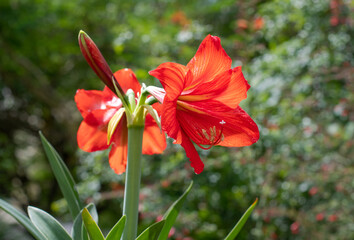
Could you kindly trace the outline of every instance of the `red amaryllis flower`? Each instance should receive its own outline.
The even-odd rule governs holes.
[[[84,119],[81,124],[77,134],[77,139],[79,147],[85,151],[90,152],[107,149],[111,144],[112,146],[109,156],[109,162],[111,167],[118,175],[125,171],[127,160],[127,148],[128,136],[127,121],[124,112],[111,138],[109,143],[107,143],[107,132],[108,124],[111,119],[122,107],[122,101],[106,86],[103,91],[93,90],[78,90],[75,96],[75,100],[78,108],[81,114]],[[163,152],[166,146],[165,138],[151,115],[146,115],[145,127],[143,137],[143,154],[157,154]],[[141,87],[134,73],[129,69],[122,69],[113,74],[125,93],[128,89],[132,89],[136,94],[140,92]]]
[[[148,87],[148,90],[161,102],[163,102],[161,121],[162,127],[171,138],[175,139],[175,143],[182,145],[191,161],[191,165],[197,174],[202,172],[204,165],[199,156],[192,142],[196,143],[199,147],[218,145],[232,147],[238,147],[250,145],[256,142],[259,138],[259,131],[257,126],[247,113],[239,106],[240,102],[247,97],[247,91],[250,87],[242,74],[241,67],[231,68],[231,60],[222,47],[219,38],[214,36],[208,35],[203,41],[195,55],[186,66],[179,64],[170,62],[161,64],[157,69],[149,72],[149,74],[159,79],[164,88]]]

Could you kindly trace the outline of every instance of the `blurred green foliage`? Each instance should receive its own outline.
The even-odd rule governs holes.
[[[186,64],[196,51],[202,39],[209,33],[220,37],[226,52],[232,57],[234,66],[242,65],[244,73],[251,86],[247,99],[240,104],[259,124],[261,139],[254,146],[237,149],[215,148],[200,152],[206,164],[205,171],[199,175],[194,174],[181,147],[170,143],[163,156],[145,156],[141,197],[141,226],[146,226],[157,219],[183,191],[192,178],[196,182],[178,220],[172,239],[221,239],[230,230],[250,204],[259,196],[259,203],[253,215],[238,239],[354,239],[354,179],[354,140],[353,19],[350,15],[354,7],[351,0],[314,0],[188,1],[160,0],[138,1],[2,0],[0,7],[0,196],[23,208],[30,204],[55,213],[65,221],[68,215],[68,210],[43,154],[37,132],[41,129],[59,151],[80,183],[79,190],[85,201],[97,203],[101,226],[110,228],[121,215],[124,175],[115,175],[108,165],[107,152],[89,153],[77,152],[76,131],[81,120],[73,99],[76,89],[102,89],[103,85],[98,79],[82,57],[77,42],[77,34],[81,28],[94,39],[113,70],[129,67],[135,71],[139,80],[148,84],[158,85],[158,81],[147,74],[166,60]],[[19,239],[13,234],[16,224],[8,228],[1,227],[13,223],[0,212],[0,239]]]

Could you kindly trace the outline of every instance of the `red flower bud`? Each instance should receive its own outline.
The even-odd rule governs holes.
[[[97,75],[104,83],[107,86],[114,92],[116,92],[113,84],[112,81],[113,74],[111,70],[103,56],[98,48],[91,38],[83,31],[81,30],[79,33],[78,39],[80,48],[83,55],[90,66],[94,71]],[[118,87],[118,85],[120,84],[116,83]]]

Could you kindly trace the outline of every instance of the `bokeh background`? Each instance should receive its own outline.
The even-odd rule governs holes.
[[[226,51],[233,60],[233,66],[242,65],[245,76],[251,86],[247,99],[240,104],[252,117],[260,128],[261,139],[253,146],[240,148],[213,147],[210,151],[200,151],[206,165],[204,172],[198,176],[194,174],[181,147],[170,143],[163,155],[144,157],[141,198],[140,226],[147,226],[161,216],[172,202],[182,193],[192,179],[195,184],[176,225],[171,239],[222,239],[257,196],[259,204],[238,239],[354,239],[354,117],[353,0],[200,0],[194,1],[156,0],[134,1],[82,0],[0,0],[0,197],[25,210],[28,205],[36,206],[48,211],[66,224],[70,225],[68,210],[43,153],[38,136],[40,129],[65,160],[78,183],[79,192],[85,202],[95,202],[98,208],[101,227],[109,229],[121,215],[124,175],[115,175],[108,165],[107,152],[85,153],[77,149],[76,134],[81,118],[74,101],[76,89],[103,89],[103,85],[82,57],[77,42],[78,33],[81,28],[94,39],[113,70],[130,67],[142,83],[158,85],[158,81],[146,73],[161,63],[171,61],[186,64],[194,55],[202,39],[208,34],[219,36]],[[32,239],[11,217],[0,211],[0,240]]]

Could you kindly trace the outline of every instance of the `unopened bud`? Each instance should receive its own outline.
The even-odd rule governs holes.
[[[116,91],[112,82],[112,78],[113,74],[111,70],[103,56],[98,48],[91,38],[83,31],[81,30],[79,33],[78,39],[80,48],[83,55],[90,66],[94,71],[97,75],[104,83],[107,86],[114,92]]]

